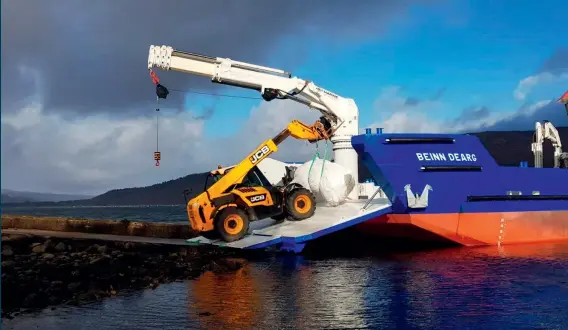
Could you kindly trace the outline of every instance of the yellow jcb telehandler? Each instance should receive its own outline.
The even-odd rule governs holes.
[[[331,136],[331,124],[323,117],[312,126],[308,126],[297,120],[292,121],[287,127],[275,137],[267,140],[261,144],[250,154],[238,164],[229,168],[219,168],[209,173],[206,180],[204,191],[187,202],[187,211],[191,228],[209,238],[215,238],[219,237],[225,241],[230,242],[243,238],[249,230],[249,222],[269,218],[280,220],[287,218],[291,220],[303,220],[312,216],[316,208],[315,197],[307,188],[292,182],[293,178],[292,172],[288,170],[281,183],[273,186],[256,166],[272,153],[278,151],[278,145],[290,136],[312,142],[327,139]],[[215,182],[207,189],[209,179]]]

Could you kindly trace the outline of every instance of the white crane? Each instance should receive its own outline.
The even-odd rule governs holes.
[[[270,101],[276,98],[281,99],[291,99],[321,112],[322,116],[321,120],[331,126],[333,134],[331,138],[336,163],[347,169],[351,172],[356,183],[358,183],[358,156],[351,143],[351,137],[358,134],[359,110],[353,99],[339,96],[316,85],[310,81],[294,77],[286,71],[227,59],[180,51],[168,46],[156,46],[152,45],[149,50],[148,67],[152,75],[152,68],[156,67],[166,70],[171,70],[208,77],[215,83],[228,85],[255,90],[261,93],[264,100]],[[359,189],[353,189],[348,197],[352,199],[357,199]]]
[[[557,168],[561,167],[561,163],[568,161],[568,153],[564,153],[562,150],[562,145],[561,141],[560,136],[557,129],[548,121],[544,121],[544,123],[536,122],[536,129],[534,137],[534,141],[532,144],[532,151],[534,155],[534,159],[535,167],[539,168],[543,167],[543,151],[542,146],[545,139],[549,140],[554,148],[554,167]],[[566,167],[565,163],[562,167]]]

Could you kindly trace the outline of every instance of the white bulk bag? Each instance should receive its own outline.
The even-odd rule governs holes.
[[[320,185],[319,190],[322,197],[326,202],[328,206],[337,206],[343,203],[349,194],[353,189],[355,185],[354,179],[350,172],[341,166],[335,163],[327,162],[324,168],[323,174],[320,180]]]
[[[318,202],[324,201],[329,206],[337,206],[344,202],[347,196],[355,186],[354,179],[350,172],[338,164],[318,158],[312,161],[308,161],[296,169],[293,182],[297,183],[311,190],[314,194]]]
[[[314,166],[312,166],[311,173],[319,173],[313,177],[317,176],[316,187],[316,191],[311,187],[310,182],[314,183],[314,179],[310,174],[310,166],[313,161],[309,161],[297,167],[294,173],[294,178],[292,181],[293,183],[297,183],[306,188],[310,190],[315,196],[316,202],[320,202],[324,201],[319,193],[319,180],[321,169],[321,165],[319,168],[319,172],[314,171],[314,167],[317,163],[317,159],[315,163],[314,161]]]

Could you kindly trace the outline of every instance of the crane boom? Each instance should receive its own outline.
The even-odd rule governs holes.
[[[558,131],[553,124],[548,121],[544,121],[543,124],[536,122],[535,126],[536,126],[534,142],[532,144],[532,150],[534,154],[535,158],[535,167],[543,167],[543,152],[542,145],[545,139],[550,141],[554,149],[554,167],[557,168],[561,167],[561,160],[565,160],[563,159],[566,158],[566,153],[563,153],[561,139]]]
[[[305,105],[320,112],[323,118],[328,122],[332,132],[331,139],[336,162],[351,172],[356,182],[358,182],[358,157],[351,143],[351,137],[358,134],[359,110],[354,100],[337,95],[316,85],[311,81],[298,78],[283,70],[232,60],[228,58],[211,57],[199,54],[180,51],[168,46],[156,46],[152,45],[149,50],[148,63],[148,70],[157,67],[163,70],[170,70],[208,77],[215,83],[229,85],[259,91],[266,102],[275,99],[290,99]],[[354,189],[348,197],[356,200],[358,189]]]

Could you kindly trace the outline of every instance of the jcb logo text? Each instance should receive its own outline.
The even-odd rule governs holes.
[[[254,153],[249,159],[251,160],[252,164],[256,164],[262,157],[268,154],[269,154],[270,150],[268,146],[266,145],[264,145],[264,146]]]
[[[265,196],[264,194],[262,195],[258,195],[250,197],[250,201],[253,203],[259,202],[265,200]]]

